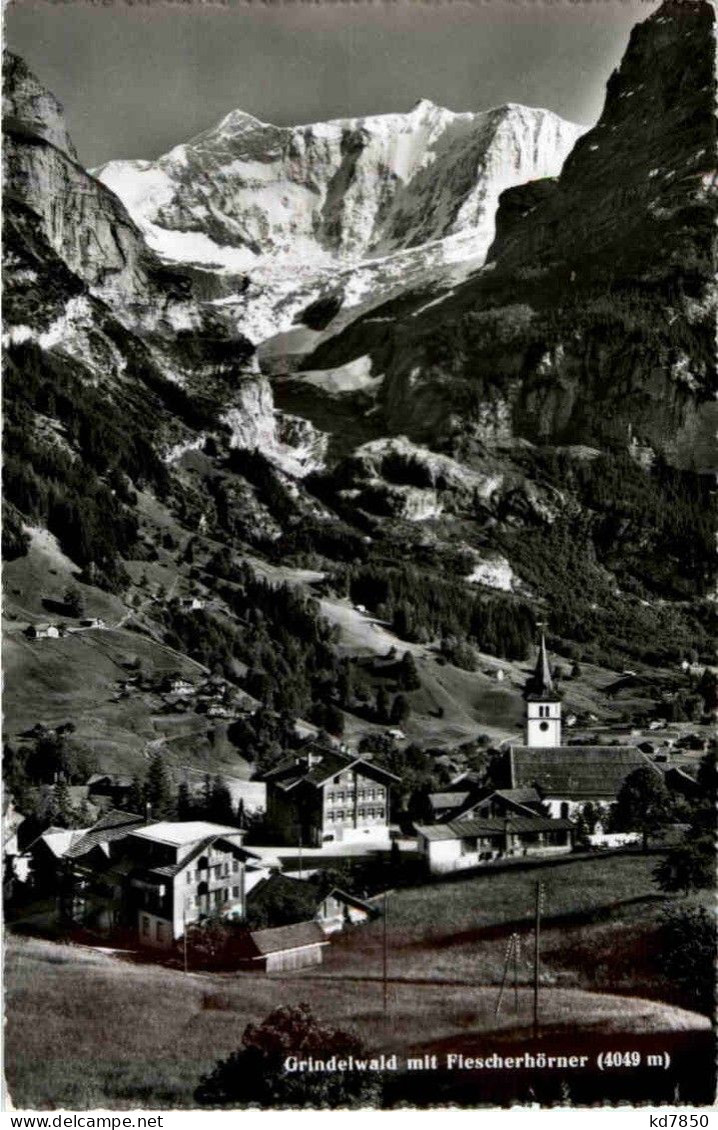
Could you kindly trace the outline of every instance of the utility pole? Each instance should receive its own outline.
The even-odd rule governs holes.
[[[186,904],[183,904],[183,951],[184,973],[188,974],[188,960],[187,937]]]
[[[388,903],[387,893],[385,890],[383,901],[383,1000],[383,1012],[386,1020],[388,1008],[388,999],[387,995],[388,989],[387,979],[388,951],[387,921]]]
[[[539,986],[540,942],[540,922],[543,893],[543,886],[541,882],[536,882],[535,893],[535,934],[534,957],[534,998],[533,1021],[533,1030],[534,1040],[539,1038],[539,1008],[538,1004]]]
[[[513,967],[514,975],[514,997],[515,1011],[518,1015],[519,1009],[519,999],[518,982],[519,960],[520,938],[519,934],[514,934],[514,941]]]

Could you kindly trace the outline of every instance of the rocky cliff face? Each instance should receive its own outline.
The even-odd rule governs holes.
[[[274,409],[270,386],[258,375],[251,344],[217,308],[200,300],[191,275],[165,268],[154,255],[118,197],[78,165],[75,150],[65,128],[62,107],[15,56],[4,53],[6,250],[6,341],[16,344],[32,342],[43,351],[58,352],[77,361],[113,394],[136,368],[177,384],[221,413],[226,411],[236,445],[262,446],[266,438],[267,455],[302,475],[317,466],[323,454],[322,439],[307,422],[286,421]],[[175,420],[166,435],[170,446],[187,428]]]
[[[28,68],[24,61],[10,52],[3,51],[3,77],[2,112],[4,121],[26,129],[37,137],[45,140],[64,153],[73,161],[78,162],[77,153],[66,129],[63,107],[51,92],[45,89]]]
[[[621,68],[609,79],[604,110],[597,126],[578,140],[559,177],[507,190],[500,200],[497,235],[485,270],[431,303],[420,293],[406,317],[408,303],[380,308],[338,340],[326,343],[304,363],[312,372],[347,363],[362,350],[373,372],[385,374],[380,399],[389,431],[405,431],[424,440],[445,442],[466,431],[484,443],[507,443],[522,437],[537,442],[581,442],[621,446],[638,441],[683,466],[707,466],[712,458],[711,423],[715,377],[715,288],[716,140],[713,11],[707,3],[676,4],[671,0],[634,30]]]
[[[621,65],[609,78],[604,108],[598,123],[577,142],[559,177],[540,202],[534,201],[503,231],[501,225],[489,258],[506,272],[527,265],[567,263],[584,270],[608,263],[613,273],[624,266],[656,274],[673,264],[678,271],[711,266],[712,236],[716,188],[716,60],[713,9],[706,3],[681,3],[669,0],[656,14],[634,28]],[[502,202],[502,211],[511,210],[511,191]]]

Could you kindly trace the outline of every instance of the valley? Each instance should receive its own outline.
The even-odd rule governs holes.
[[[636,1038],[651,1055],[659,1035],[676,1051],[675,1069],[658,1083],[640,1073],[601,1091],[603,1076],[522,1083],[512,1101],[706,1101],[710,1079],[708,955],[714,951],[715,651],[716,128],[715,15],[706,0],[665,0],[633,29],[593,127],[517,102],[456,112],[421,97],[411,110],[275,127],[238,108],[159,156],[83,168],[58,100],[17,54],[4,52],[4,464],[3,473],[4,847],[8,999],[7,1074],[13,1102],[40,1107],[161,1107],[266,1102],[237,1078],[276,1087],[266,1105],[342,1105],[332,1090],[295,1091],[270,1057],[230,1082],[199,1080],[234,1049],[250,1063],[256,1031],[281,1009],[277,1048],[306,1022],[315,1045],[331,1020],[353,1047],[416,1055],[525,1047],[539,988],[546,1039]],[[507,1101],[507,1091],[441,1076],[436,1094],[464,1105]],[[433,1103],[431,1078],[385,1085],[377,1104]],[[690,1080],[690,1039],[699,1044],[700,1079]]]

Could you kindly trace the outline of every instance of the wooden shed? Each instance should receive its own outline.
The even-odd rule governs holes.
[[[319,924],[313,920],[279,927],[253,931],[248,934],[246,950],[242,963],[245,967],[266,972],[293,970],[312,965],[320,964],[323,959],[323,947],[329,944]]]

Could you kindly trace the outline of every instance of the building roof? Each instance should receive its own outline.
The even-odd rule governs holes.
[[[387,782],[400,780],[396,775],[366,759],[358,755],[352,755],[313,743],[312,748],[304,752],[300,751],[283,759],[277,766],[264,775],[264,779],[270,782],[284,791],[289,791],[301,783],[320,788],[327,780],[350,768],[361,766],[361,771]]]
[[[460,792],[445,792],[429,794],[428,800],[430,807],[436,811],[445,810],[456,808],[464,804],[471,796],[470,792]]]
[[[72,854],[70,850],[81,842],[88,833],[89,829],[62,829],[60,830],[48,830],[36,839],[30,847],[40,842],[44,843],[55,857],[59,859]]]
[[[467,803],[462,806],[456,817],[463,819],[476,808],[496,798],[504,801],[505,805],[519,811],[519,814],[530,815],[535,815],[534,809],[528,806],[532,804],[539,804],[542,800],[534,787],[529,788],[503,789],[484,789],[471,796]]]
[[[364,911],[371,916],[374,917],[379,914],[377,907],[340,888],[336,887],[330,890],[324,898],[332,897],[337,901]]]
[[[243,835],[242,829],[217,824],[206,821],[164,821],[146,825],[133,831],[134,835],[150,841],[178,847],[191,845],[208,837],[213,838],[223,835]]]
[[[241,857],[245,862],[261,858],[254,853],[230,840],[226,839],[222,834],[206,836],[192,845],[190,851],[182,856],[180,860],[167,864],[147,867],[145,871],[155,877],[166,878],[172,878],[217,841],[224,841],[234,854]]]
[[[521,814],[508,817],[491,817],[468,820],[462,819],[434,825],[415,825],[415,830],[430,841],[462,839],[467,837],[501,835],[505,833],[516,834],[548,831],[569,830],[574,828],[574,824],[568,819],[554,819],[550,817],[537,815],[531,816]]]
[[[496,789],[491,795],[495,795],[512,802],[524,805],[540,803],[541,798],[535,787],[529,786],[527,787],[521,787],[501,789]]]
[[[295,949],[305,948],[309,946],[329,944],[319,924],[313,920],[299,923],[253,931],[249,935],[258,955],[263,956]]]
[[[65,852],[67,858],[77,858],[92,850],[96,846],[124,838],[145,823],[144,818],[135,814],[116,810],[110,810],[104,815],[90,828],[85,831],[84,835]]]
[[[627,775],[639,768],[649,767],[657,772],[650,760],[634,746],[566,746],[539,748],[523,746],[512,746],[509,753],[511,781],[514,788],[533,787],[544,797],[555,797],[581,799],[616,797]]]

